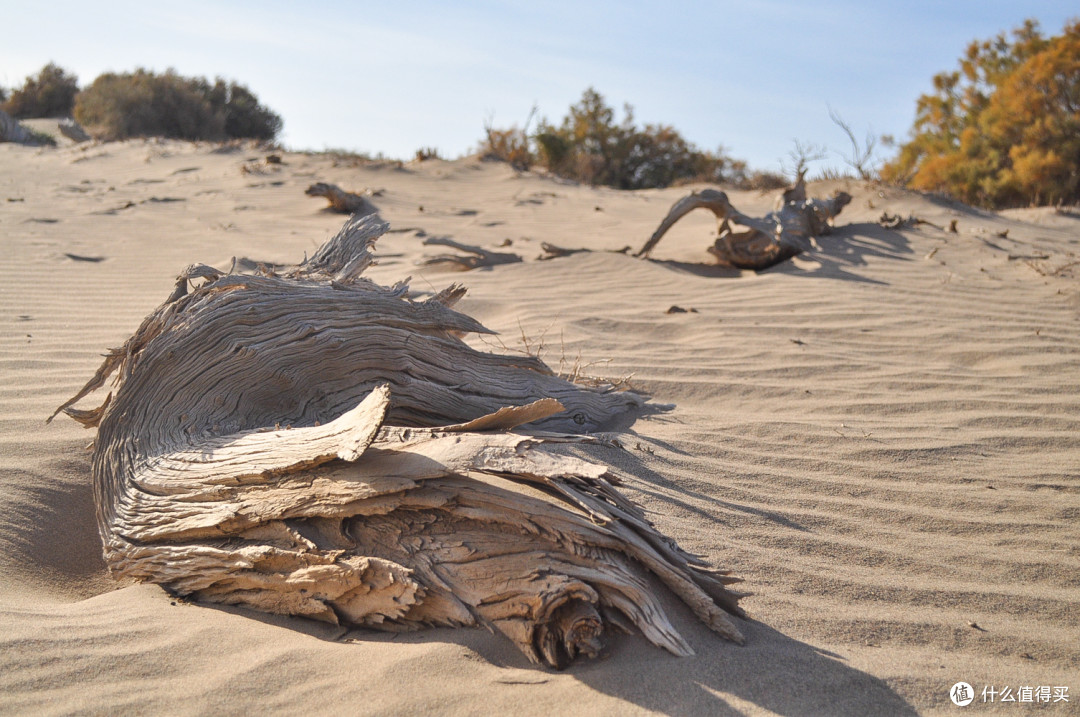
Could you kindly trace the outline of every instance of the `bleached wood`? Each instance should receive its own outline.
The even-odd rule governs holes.
[[[634,393],[569,384],[534,358],[480,353],[460,341],[459,334],[487,330],[474,320],[449,308],[463,293],[455,286],[425,302],[410,301],[406,286],[382,287],[359,276],[371,262],[370,246],[387,227],[375,218],[352,218],[332,241],[295,268],[268,275],[231,274],[197,264],[182,272],[171,295],[103,365],[78,395],[59,409],[98,431],[92,461],[96,504],[107,564],[114,574],[156,583],[191,598],[338,623],[411,630],[428,625],[485,625],[511,638],[531,660],[562,668],[579,656],[597,656],[607,628],[634,625],[651,642],[681,656],[692,652],[665,614],[646,577],[652,573],[712,628],[735,642],[743,639],[728,614],[741,614],[730,576],[707,569],[658,532],[616,487],[617,479],[603,463],[551,450],[559,444],[595,445],[600,439],[585,433],[643,402]],[[74,402],[101,386],[115,373],[116,388],[98,409],[74,409]]]
[[[2,110],[0,110],[0,142],[29,143],[33,142],[33,136],[31,132],[14,118]]]
[[[703,208],[713,212],[720,223],[717,241],[708,249],[720,262],[740,268],[763,269],[785,260],[810,248],[814,237],[829,233],[831,229],[830,221],[851,201],[851,196],[841,191],[828,200],[806,199],[805,186],[801,176],[796,186],[786,191],[778,203],[778,210],[760,218],[749,217],[735,209],[724,192],[710,189],[695,192],[679,200],[674,204],[651,237],[634,256],[647,257],[667,231],[681,218],[695,209]],[[745,228],[740,232],[733,225]]]

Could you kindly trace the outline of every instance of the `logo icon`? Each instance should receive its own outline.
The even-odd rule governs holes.
[[[960,706],[966,706],[974,700],[975,695],[973,687],[969,683],[963,682],[958,682],[952,686],[949,693],[950,698],[955,705]]]

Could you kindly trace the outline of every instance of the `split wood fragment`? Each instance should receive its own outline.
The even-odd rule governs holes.
[[[795,186],[785,192],[778,202],[778,210],[760,218],[749,217],[735,209],[724,192],[711,189],[695,192],[677,201],[650,238],[634,256],[647,257],[666,232],[682,217],[697,208],[709,209],[717,216],[719,223],[719,234],[713,246],[707,250],[721,262],[738,268],[759,270],[772,266],[810,248],[813,238],[830,232],[832,219],[851,201],[851,195],[841,191],[828,200],[807,199],[804,179],[800,176]]]
[[[199,263],[182,272],[168,300],[148,316],[123,347],[111,351],[84,389],[59,409],[97,433],[92,462],[97,519],[111,573],[150,582],[195,599],[345,624],[404,631],[429,626],[486,626],[508,636],[531,660],[562,668],[579,655],[596,656],[608,629],[635,626],[649,641],[681,656],[692,650],[671,624],[647,578],[654,575],[715,632],[739,643],[743,638],[728,614],[742,615],[731,575],[706,567],[652,527],[639,507],[622,495],[608,466],[578,455],[601,442],[589,433],[644,402],[641,396],[609,386],[585,387],[560,379],[535,357],[488,354],[471,348],[458,336],[488,329],[450,307],[465,293],[456,285],[425,301],[410,300],[406,286],[383,287],[359,276],[372,262],[370,246],[388,227],[374,217],[355,217],[310,259],[296,267],[265,275],[229,274]],[[72,407],[116,373],[115,388],[98,409]],[[558,450],[575,445],[577,456]]]

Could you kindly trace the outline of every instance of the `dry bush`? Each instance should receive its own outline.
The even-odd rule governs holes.
[[[3,106],[4,111],[18,119],[33,118],[70,116],[78,89],[77,76],[68,73],[53,63],[48,63],[36,77],[27,77],[22,88],[15,89]],[[4,99],[0,92],[0,100]]]
[[[659,124],[635,125],[632,106],[624,106],[623,120],[616,122],[615,113],[596,90],[588,88],[558,126],[541,120],[535,136],[537,158],[550,172],[591,185],[604,185],[624,189],[654,188],[694,182],[739,184],[746,178],[746,163],[729,157],[721,147],[714,152],[701,150],[688,141],[672,126]]]
[[[535,106],[523,127],[512,126],[508,129],[495,129],[489,118],[485,123],[485,139],[479,147],[482,158],[505,161],[521,172],[538,163],[552,174],[590,185],[603,185],[623,189],[646,189],[704,182],[753,189],[785,187],[789,184],[781,174],[765,171],[749,171],[745,161],[731,158],[722,146],[713,151],[701,150],[687,140],[672,126],[660,124],[635,125],[632,106],[625,105],[623,119],[617,122],[615,112],[595,89],[589,87],[558,125],[541,119],[532,133],[529,128],[536,113]]]
[[[781,173],[764,170],[756,170],[747,175],[745,179],[737,184],[737,188],[742,189],[762,191],[771,191],[779,189],[785,189],[791,185],[790,181]]]
[[[107,73],[100,76],[75,99],[75,118],[98,138],[113,140],[134,137],[157,136],[180,139],[219,141],[242,138],[273,140],[281,130],[282,122],[279,116],[259,104],[257,98],[244,86],[219,79],[212,85],[204,78],[185,78],[170,70],[161,75],[141,68],[132,73]]]
[[[534,162],[536,158],[532,150],[528,128],[538,109],[534,105],[522,129],[514,125],[507,129],[495,129],[492,125],[492,118],[488,118],[484,125],[486,138],[480,147],[480,154],[483,159],[508,162],[515,170],[522,171],[528,170]]]
[[[426,161],[436,159],[441,159],[437,148],[433,147],[421,147],[415,151],[415,161]]]

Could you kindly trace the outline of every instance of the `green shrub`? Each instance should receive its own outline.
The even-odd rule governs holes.
[[[103,139],[115,140],[131,137],[157,136],[181,139],[219,141],[244,138],[273,140],[281,130],[282,122],[278,115],[259,104],[257,98],[244,86],[218,78],[213,85],[203,78],[184,78],[171,69],[160,75],[141,68],[132,73],[107,73],[100,76],[75,99],[75,118],[92,134]]]
[[[40,146],[48,146],[53,147],[57,146],[57,141],[53,136],[47,133],[36,130],[30,130],[30,144]]]
[[[615,112],[595,89],[589,87],[558,126],[541,119],[534,134],[528,134],[528,121],[525,128],[495,129],[486,123],[486,141],[480,145],[483,156],[510,162],[515,168],[524,169],[537,162],[556,175],[593,185],[605,185],[625,189],[653,188],[698,181],[742,185],[750,181],[745,162],[730,158],[720,148],[716,153],[699,150],[670,125],[646,125],[640,128],[634,125],[632,108],[626,104],[622,121],[616,123]],[[759,172],[754,179],[764,179]]]
[[[281,131],[283,123],[279,115],[259,104],[257,97],[245,86],[232,82],[227,85],[222,79],[218,78],[209,93],[208,97],[214,110],[224,114],[225,122],[225,133],[228,138],[246,138],[270,141],[274,140]]]
[[[66,116],[71,116],[75,96],[78,92],[77,77],[68,73],[53,63],[48,63],[36,77],[27,77],[23,87],[13,90],[11,96],[4,104],[3,109],[9,114],[19,119]]]

